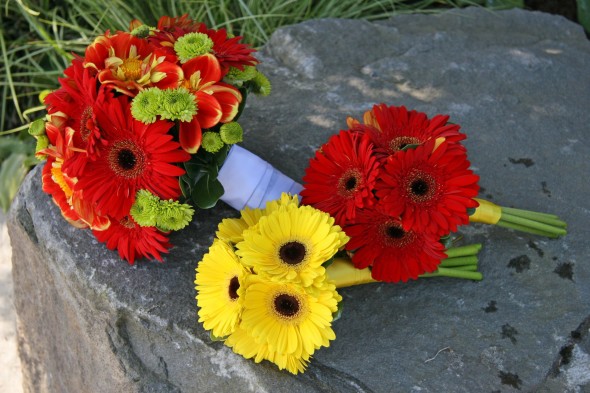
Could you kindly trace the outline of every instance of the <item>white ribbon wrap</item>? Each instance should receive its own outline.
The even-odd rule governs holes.
[[[218,174],[217,178],[224,188],[224,194],[220,199],[235,209],[240,210],[246,207],[255,208],[264,208],[268,201],[279,199],[283,191],[292,194],[298,194],[304,188],[299,184],[276,169],[270,164],[254,154],[239,146],[233,145],[229,152],[227,157]]]

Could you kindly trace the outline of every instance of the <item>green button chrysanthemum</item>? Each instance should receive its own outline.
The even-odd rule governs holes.
[[[202,140],[201,145],[205,151],[212,153],[218,152],[224,145],[224,143],[221,138],[219,134],[215,132],[204,132],[202,136]]]
[[[228,122],[230,123],[223,124],[220,129],[220,136],[222,141],[227,144],[234,144],[243,141],[243,130],[239,123],[235,122]]]
[[[175,89],[170,89],[162,90],[162,95],[160,109],[160,114],[163,119],[178,120],[185,122],[190,122],[195,114],[197,113],[197,106],[195,96],[187,89],[183,87]]]
[[[150,32],[153,28],[147,25],[142,25],[137,27],[130,32],[130,34],[139,38],[146,38],[149,36]]]
[[[254,84],[254,88],[253,90],[255,94],[258,94],[264,96],[268,96],[271,92],[271,84],[267,77],[263,74],[259,72],[257,72],[256,76],[251,80]]]
[[[174,45],[174,49],[181,62],[184,63],[191,59],[204,54],[210,53],[214,45],[213,41],[205,33],[191,32],[179,38]]]
[[[157,115],[161,113],[160,112],[163,96],[162,90],[155,88],[148,88],[138,93],[132,100],[131,109],[132,116],[137,120],[147,124],[155,123]]]
[[[235,67],[231,67],[226,77],[232,81],[239,81],[243,82],[248,81],[256,77],[258,71],[257,71],[255,66],[244,66],[243,71]]]
[[[141,226],[155,226],[160,204],[160,198],[146,190],[139,190],[136,195],[136,199],[131,208],[130,213],[137,224]]]
[[[164,231],[180,230],[188,225],[192,219],[194,211],[189,204],[182,204],[177,201],[171,200],[167,201],[161,201],[158,210],[158,215],[156,221],[156,226],[160,229]]]

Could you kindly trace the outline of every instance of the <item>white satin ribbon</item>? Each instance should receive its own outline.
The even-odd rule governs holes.
[[[304,188],[299,184],[276,169],[272,165],[245,149],[237,145],[233,145],[219,173],[217,178],[224,188],[224,194],[220,199],[235,209],[240,210],[246,207],[255,208],[264,208],[268,201],[279,199],[283,191],[292,194],[298,194]]]

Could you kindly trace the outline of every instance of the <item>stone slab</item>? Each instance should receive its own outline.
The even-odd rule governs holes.
[[[500,392],[522,391],[573,392],[590,390],[590,267],[588,261],[590,148],[587,143],[590,95],[590,45],[581,28],[561,17],[519,10],[494,12],[470,8],[437,15],[406,15],[379,22],[344,20],[315,20],[277,30],[261,54],[262,68],[274,85],[270,98],[252,97],[240,121],[246,131],[244,146],[298,180],[314,150],[345,125],[345,116],[359,117],[375,103],[384,102],[435,114],[447,112],[468,136],[467,145],[474,170],[481,176],[482,196],[499,204],[558,214],[569,223],[569,235],[557,241],[475,224],[462,230],[466,243],[483,242],[480,263],[485,279],[479,283],[449,279],[424,279],[401,285],[374,284],[342,290],[346,310],[334,327],[338,339],[329,348],[318,350],[307,372],[295,377],[267,363],[257,364],[243,359],[221,344],[213,342],[197,322],[193,283],[195,266],[210,245],[219,220],[237,214],[226,206],[199,212],[190,228],[172,236],[175,247],[162,264],[145,262],[129,267],[88,233],[68,226],[48,197],[41,192],[39,167],[28,176],[12,208],[8,224],[13,248],[13,269],[21,355],[24,366],[25,391],[167,392],[244,391],[391,392]]]

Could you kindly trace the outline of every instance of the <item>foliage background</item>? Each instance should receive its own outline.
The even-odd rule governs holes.
[[[73,53],[83,54],[86,46],[98,35],[106,31],[127,30],[131,19],[138,19],[149,25],[155,25],[161,15],[178,16],[187,13],[195,20],[204,22],[211,28],[224,28],[233,34],[243,36],[243,41],[258,47],[262,46],[276,28],[310,19],[330,17],[374,20],[387,18],[395,14],[417,12],[438,12],[442,10],[476,5],[495,9],[500,8],[525,7],[525,0],[375,0],[369,1],[347,0],[287,0],[280,1],[258,0],[77,0],[5,0],[0,16],[0,205],[5,211],[29,168],[39,162],[34,157],[35,141],[27,132],[30,122],[44,116],[44,108],[39,99],[40,92],[57,88],[59,78],[69,63]],[[590,25],[590,0],[578,0],[578,15]]]

